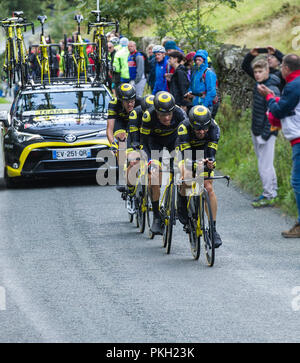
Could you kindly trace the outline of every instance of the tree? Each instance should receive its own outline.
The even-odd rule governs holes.
[[[131,34],[131,27],[135,21],[144,22],[150,18],[155,18],[160,15],[162,15],[164,11],[164,7],[161,1],[157,0],[145,0],[142,2],[139,0],[100,0],[100,8],[103,16],[108,16],[112,19],[120,21],[121,31],[129,35]],[[96,9],[96,0],[76,0],[80,10],[85,13],[86,17],[89,16],[90,11]]]
[[[236,7],[238,2],[243,0],[201,0],[162,0],[162,1],[167,9],[164,14],[163,14],[158,17],[158,36],[162,38],[167,35],[174,37],[176,40],[180,40],[184,39],[186,48],[189,49],[209,48],[215,44],[217,32],[213,29],[205,24],[204,19],[211,14],[221,5],[226,5],[232,8]]]
[[[24,12],[24,16],[26,17],[28,21],[33,21],[40,12],[43,6],[43,2],[39,0],[32,0],[28,1],[20,0],[1,0],[0,3],[1,14],[2,18],[6,17],[7,16],[12,16],[13,11],[22,11]]]

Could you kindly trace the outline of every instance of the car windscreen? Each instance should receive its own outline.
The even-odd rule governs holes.
[[[83,91],[53,92],[25,93],[21,95],[17,104],[16,111],[17,115],[23,116],[35,114],[35,115],[50,114],[70,114],[74,113],[83,114],[89,114],[106,113],[110,99],[107,91],[103,90]]]

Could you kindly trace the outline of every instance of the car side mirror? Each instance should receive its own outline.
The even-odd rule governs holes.
[[[8,128],[9,126],[9,121],[8,117],[9,115],[7,111],[0,111],[0,123],[3,123],[4,127]]]

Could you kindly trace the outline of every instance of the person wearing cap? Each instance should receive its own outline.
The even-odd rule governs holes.
[[[177,46],[175,41],[173,40],[168,40],[164,42],[164,46],[167,54],[170,54],[171,52],[178,51],[182,53],[184,52]]]
[[[284,57],[284,54],[280,51],[272,46],[268,46],[267,49],[268,49],[267,62],[268,60],[270,74],[274,74],[278,77],[280,78],[280,84],[279,88],[282,93],[282,91],[286,83],[285,79],[283,78],[280,70],[280,66]]]
[[[129,70],[128,63],[128,59],[129,53],[128,46],[129,40],[125,37],[124,37],[120,39],[120,44],[122,48],[118,51],[116,53],[114,59],[113,65],[114,71],[116,74],[116,86],[120,84],[121,83],[128,83],[130,80]]]
[[[162,151],[165,147],[171,154],[175,150],[175,146],[177,135],[177,128],[180,123],[187,118],[186,114],[180,107],[176,105],[174,97],[168,92],[164,91],[159,91],[154,98],[154,107],[150,108],[143,114],[140,132],[141,142],[143,149],[146,153],[148,158],[148,164],[150,168],[149,179],[149,187],[151,198],[153,213],[153,222],[151,228],[150,228],[153,234],[163,234],[163,226],[159,209],[160,190],[162,181],[161,169],[162,155]]]
[[[192,69],[194,65],[194,57],[196,53],[197,52],[192,51],[187,54],[185,58],[186,59],[185,64],[185,66],[189,82],[191,79],[191,77]]]
[[[122,47],[120,44],[120,39],[117,37],[112,37],[110,41],[114,46],[114,49],[117,51],[123,48]]]
[[[216,165],[215,158],[218,146],[218,142],[220,137],[220,128],[212,118],[210,110],[204,106],[199,105],[193,107],[189,112],[189,118],[180,123],[177,132],[178,136],[176,146],[181,155],[179,166],[182,179],[191,179],[193,176],[193,171],[197,169],[199,165],[200,168],[205,164],[203,177],[213,176],[213,170]],[[217,199],[213,187],[213,180],[204,180],[204,186],[208,193],[212,211],[212,215],[214,227],[213,232],[214,236],[215,248],[221,247],[222,242],[221,238],[216,229],[217,203]],[[184,184],[178,194],[178,200],[177,207],[179,220],[184,226],[188,233],[187,218],[187,207],[189,188]],[[192,167],[188,167],[187,162],[187,158],[191,158]],[[196,151],[204,151],[204,155]]]
[[[164,47],[160,45],[157,45],[153,47],[153,53],[155,56],[156,61],[155,74],[155,80],[154,87],[152,93],[154,95],[158,92],[163,91],[168,91],[167,80],[165,76],[167,72],[168,61],[168,57],[166,57],[166,51]]]

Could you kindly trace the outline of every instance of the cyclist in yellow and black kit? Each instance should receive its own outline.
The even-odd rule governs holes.
[[[115,148],[115,141],[118,145],[119,153],[121,150],[126,151],[126,145],[128,133],[129,123],[129,116],[133,109],[141,103],[141,99],[136,96],[136,90],[134,86],[127,83],[123,83],[117,88],[116,93],[117,97],[113,98],[110,102],[108,107],[108,111],[107,128],[106,132],[108,140],[112,146],[112,148]],[[116,189],[120,192],[125,192],[126,190],[125,185],[117,185]],[[118,156],[119,163],[125,163],[125,158],[126,157],[121,157],[124,160],[120,160],[120,155],[118,152],[117,156]]]
[[[213,169],[215,168],[216,164],[215,158],[218,146],[218,142],[220,137],[220,129],[216,122],[212,118],[210,110],[204,106],[193,106],[189,113],[189,120],[185,120],[178,126],[178,132],[177,147],[182,154],[182,160],[179,164],[181,173],[183,179],[188,179],[192,177],[192,172],[185,166],[187,151],[191,151],[193,166],[197,167],[198,163],[205,163],[204,176],[205,178],[209,174],[213,177]],[[222,243],[220,236],[216,230],[217,201],[213,186],[213,180],[205,180],[204,185],[209,195],[212,210],[214,225],[214,230],[215,248],[218,248]],[[179,220],[183,225],[187,224],[187,201],[188,197],[179,194],[177,206]],[[196,156],[198,150],[204,150],[204,160],[199,160],[197,154]]]
[[[145,111],[153,106],[154,96],[152,95],[146,95],[141,101],[141,105],[137,106],[129,115],[128,129],[127,148],[127,186],[129,193],[133,192],[135,183],[130,183],[128,175],[131,175],[131,171],[130,171],[133,166],[138,164],[141,159],[141,147],[140,133],[140,129],[142,125],[142,117]],[[145,156],[142,158],[144,161]]]
[[[141,100],[141,104],[138,106],[130,113],[129,118],[128,128],[129,132],[127,141],[127,145],[128,149],[132,150],[133,149],[140,149],[141,142],[140,141],[140,131],[142,124],[142,118],[144,113],[148,109],[154,106],[154,95],[147,95]]]
[[[187,115],[180,107],[175,105],[175,99],[170,93],[163,91],[156,93],[154,100],[154,107],[145,112],[142,119],[142,125],[140,130],[141,136],[141,142],[143,149],[147,154],[148,158],[148,165],[150,165],[149,182],[149,188],[152,204],[153,214],[153,223],[151,227],[152,234],[163,234],[163,228],[161,218],[159,211],[159,204],[161,180],[161,163],[162,159],[159,153],[161,153],[164,147],[171,153],[175,150],[175,146],[177,137],[177,129],[180,123],[186,119],[187,119]],[[157,167],[151,167],[155,165]]]
[[[134,86],[128,83],[124,83],[119,86],[116,91],[117,97],[111,100],[108,107],[107,134],[108,141],[113,144],[116,138],[117,141],[124,141],[127,139],[129,116],[134,108],[140,105],[141,101],[140,97],[136,97],[136,91]]]

